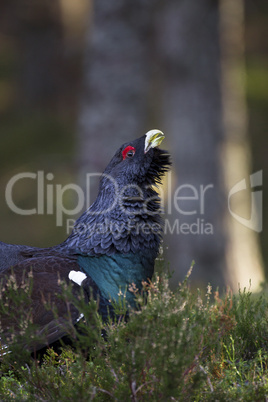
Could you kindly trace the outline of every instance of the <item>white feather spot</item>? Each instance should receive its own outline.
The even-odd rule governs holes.
[[[87,275],[80,271],[72,271],[74,270],[70,271],[68,276],[71,281],[72,279],[72,281],[80,286],[81,286],[82,283],[84,279],[86,279]]]

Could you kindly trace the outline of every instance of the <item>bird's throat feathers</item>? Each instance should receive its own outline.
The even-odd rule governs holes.
[[[153,250],[157,253],[162,234],[162,221],[160,216],[161,210],[160,200],[157,193],[151,189],[143,195],[139,194],[132,188],[127,194],[122,194],[114,201],[110,192],[110,197],[105,197],[106,191],[102,192],[88,211],[86,211],[76,223],[73,232],[67,240],[68,248],[79,254],[86,255],[112,255],[117,252],[122,253],[135,253],[141,250],[148,249]],[[111,200],[112,209],[110,208],[107,199]],[[105,210],[102,209],[105,205]]]
[[[126,183],[126,175],[121,165],[111,161],[101,179],[99,193],[96,200],[86,212],[77,220],[73,231],[65,243],[74,253],[91,256],[110,255],[117,253],[136,253],[142,251],[149,250],[157,255],[162,234],[161,206],[159,197],[155,187],[161,182],[161,178],[169,168],[170,163],[169,154],[164,151],[156,149],[147,157],[146,162],[131,170]]]

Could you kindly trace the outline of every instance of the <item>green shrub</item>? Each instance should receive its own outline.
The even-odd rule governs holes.
[[[73,348],[63,345],[60,353],[50,347],[41,361],[20,355],[11,345],[12,352],[3,356],[1,365],[0,394],[1,400],[54,401],[87,401],[91,400],[102,401],[126,400],[139,401],[251,401],[265,401],[268,395],[267,374],[268,351],[267,346],[267,299],[262,296],[254,296],[244,290],[234,297],[229,291],[221,298],[216,290],[213,295],[210,285],[202,298],[200,292],[191,292],[188,276],[173,293],[170,289],[167,274],[156,275],[151,283],[144,283],[142,293],[138,293],[133,284],[132,291],[136,293],[137,309],[130,311],[126,321],[124,305],[118,306],[118,310],[122,315],[114,322],[103,323],[97,312],[97,302],[84,303],[83,298],[74,299],[69,288],[65,287],[62,297],[73,303],[84,314],[85,320],[80,322],[78,327],[68,327],[67,330],[73,341]]]

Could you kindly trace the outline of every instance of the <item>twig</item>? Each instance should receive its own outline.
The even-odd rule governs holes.
[[[210,379],[206,370],[200,365],[199,366],[200,370],[207,376],[207,381],[209,386],[212,393],[214,392],[214,389]]]

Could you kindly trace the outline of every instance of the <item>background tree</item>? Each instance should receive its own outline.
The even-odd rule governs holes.
[[[113,155],[116,140],[117,144],[121,144],[140,135],[145,129],[148,116],[148,99],[150,83],[151,64],[150,60],[151,52],[149,46],[151,41],[153,1],[147,3],[142,0],[124,2],[116,1],[111,2],[105,1],[94,2],[92,22],[86,34],[85,65],[84,70],[83,93],[81,109],[79,120],[77,159],[83,183],[87,172],[102,172],[107,160]],[[91,189],[91,201],[95,197],[97,190],[94,184]],[[147,121],[148,128],[151,122]]]
[[[247,182],[247,198],[245,195],[245,191],[236,195],[232,206],[238,214],[250,219],[253,209],[249,177],[252,168],[251,153],[248,134],[248,120],[245,91],[244,26],[244,2],[241,0],[234,2],[230,0],[221,0],[221,34],[222,56],[222,84],[224,125],[226,138],[223,150],[223,156],[225,180],[227,188],[231,189],[235,184],[245,178]],[[249,280],[252,279],[253,289],[264,280],[262,261],[259,246],[259,239],[256,232],[244,226],[227,213],[226,220],[229,236],[227,248],[227,276],[233,288],[236,289],[238,282],[242,287],[249,286]],[[258,212],[262,220],[262,210]]]
[[[162,113],[165,130],[171,138],[171,146],[174,163],[175,177],[173,182],[174,190],[183,185],[191,186],[183,189],[178,193],[179,197],[187,197],[179,200],[179,211],[173,208],[170,218],[171,222],[179,221],[180,234],[168,234],[167,243],[169,248],[171,265],[176,271],[176,277],[181,278],[188,270],[192,260],[197,261],[193,276],[195,282],[209,282],[215,284],[223,284],[225,278],[227,234],[224,227],[225,205],[225,190],[223,180],[223,168],[220,156],[221,149],[224,139],[222,120],[220,53],[219,7],[217,2],[198,2],[192,1],[173,1],[163,2],[163,9],[158,11],[157,27],[162,21],[162,27],[158,35],[157,48],[163,67],[163,113]],[[209,234],[202,230],[202,223],[213,226]],[[202,187],[214,186],[203,192]],[[182,230],[186,225],[190,230]]]

